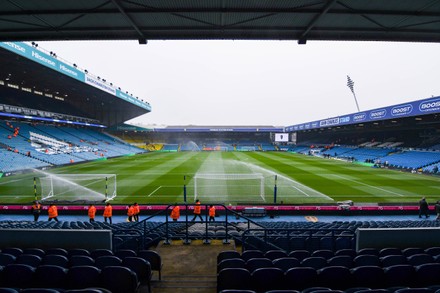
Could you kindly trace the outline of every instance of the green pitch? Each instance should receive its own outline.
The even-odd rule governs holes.
[[[209,202],[231,204],[272,204],[274,200],[274,187],[277,183],[277,203],[292,204],[326,204],[350,199],[356,203],[416,203],[422,196],[426,196],[431,203],[440,199],[440,179],[437,177],[368,167],[358,164],[288,153],[268,152],[178,152],[176,153],[151,153],[80,164],[52,169],[46,172],[53,174],[117,174],[117,196],[112,202],[121,204],[137,202],[141,204],[159,204],[183,202],[183,186],[186,185],[188,202],[194,202],[194,175],[199,174],[259,174],[257,180],[216,180],[208,182],[198,181],[198,198],[204,203]],[[34,199],[34,177],[36,177],[37,199],[42,197],[39,177],[45,177],[43,173],[37,172],[0,178],[0,204],[29,203]],[[77,189],[78,196],[85,197],[90,196],[86,189]]]

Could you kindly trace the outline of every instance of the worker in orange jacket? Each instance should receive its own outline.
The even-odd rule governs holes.
[[[92,204],[90,204],[88,210],[89,222],[91,223],[95,221],[96,209],[96,207]]]
[[[53,204],[51,204],[48,209],[48,221],[51,221],[53,218],[57,223],[58,221],[58,214],[57,207]]]
[[[128,222],[132,222],[133,220],[133,218],[135,211],[134,207],[131,205],[129,205],[127,210]]]
[[[112,205],[111,207],[110,203],[107,203],[104,209],[103,218],[104,216],[104,220],[107,224],[107,219],[109,219],[109,223],[112,224]]]
[[[134,216],[133,214],[134,221],[138,222],[139,221],[140,207],[137,203],[136,201],[133,206],[134,212]]]
[[[34,204],[32,206],[32,213],[34,217],[34,221],[38,221],[41,211],[41,205],[38,201],[34,201]]]
[[[170,217],[174,220],[172,221],[177,221],[180,217],[180,207],[177,205],[175,205],[171,212]]]
[[[212,205],[210,205],[209,210],[209,221],[215,221],[216,210],[214,206]]]
[[[201,204],[199,200],[197,199],[195,203],[194,209],[193,212],[194,216],[192,220],[190,221],[193,222],[195,221],[198,216],[203,223],[203,219],[201,215]]]

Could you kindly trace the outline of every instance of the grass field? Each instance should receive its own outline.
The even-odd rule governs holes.
[[[416,203],[424,194],[430,203],[440,199],[440,181],[438,177],[368,167],[357,164],[288,153],[268,152],[180,152],[176,153],[150,153],[142,155],[130,156],[57,168],[46,171],[55,174],[117,174],[117,196],[112,202],[117,203],[132,203],[149,204],[183,202],[183,185],[187,185],[187,197],[189,202],[194,202],[194,176],[204,174],[218,174],[218,180],[198,180],[197,196],[203,203],[248,204],[272,204],[274,200],[275,175],[277,175],[277,203],[294,204],[326,204],[344,200],[352,200],[356,203]],[[37,178],[37,197],[41,199],[41,178],[46,176],[40,172],[24,174],[0,178],[0,204],[30,203],[34,198],[33,177]],[[71,194],[57,195],[53,197],[65,200],[74,200],[80,198],[94,199],[98,193],[103,193],[105,180],[86,187],[76,189]],[[254,179],[239,179],[244,175],[237,175],[237,180],[222,180],[223,174],[253,174]]]

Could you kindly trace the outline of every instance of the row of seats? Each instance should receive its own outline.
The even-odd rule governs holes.
[[[381,258],[371,255],[361,255],[354,258],[354,259],[350,256],[335,256],[327,260],[323,257],[308,257],[302,260],[301,261],[293,257],[283,257],[272,260],[268,258],[252,258],[246,261],[240,258],[236,258],[226,259],[220,262],[217,266],[217,271],[220,271],[225,268],[244,268],[252,272],[259,268],[274,267],[279,268],[285,271],[295,267],[311,267],[315,269],[320,269],[331,266],[342,266],[350,269],[362,266],[376,266],[384,268],[395,265],[399,265],[408,264],[414,266],[430,263],[440,263],[440,255],[435,257],[425,254],[417,254],[407,258],[401,255],[392,255]]]
[[[0,289],[0,293],[112,293],[112,292],[106,289],[102,288],[90,288],[78,289],[62,290],[58,290],[50,288],[31,288],[19,289],[13,288],[1,287]]]
[[[340,290],[334,290],[330,288],[326,287],[312,287],[301,291],[295,290],[269,290],[264,293],[440,293],[440,289],[436,286],[430,286],[428,287],[416,288],[404,287],[386,288],[374,289],[367,287],[360,287],[350,288],[344,291]],[[253,290],[241,290],[228,289],[218,292],[221,293],[257,293]]]
[[[103,288],[115,293],[135,293],[140,285],[137,274],[129,268],[121,266],[109,266],[105,267],[101,270],[95,267],[89,266],[77,266],[66,269],[59,266],[49,265],[42,265],[35,268],[31,266],[23,264],[11,264],[4,267],[0,267],[0,287],[24,289],[29,288],[49,288],[66,290],[73,289],[96,288]]]
[[[219,292],[226,289],[238,289],[253,290],[258,293],[273,290],[303,290],[307,288],[319,286],[331,288],[333,290],[344,290],[355,287],[386,288],[401,286],[408,287],[425,287],[439,284],[440,268],[440,263],[430,263],[418,266],[404,265],[397,265],[384,268],[377,266],[362,266],[350,269],[342,266],[330,266],[317,270],[311,267],[295,267],[290,269],[285,272],[282,269],[274,267],[259,268],[251,272],[244,268],[225,268],[218,272],[217,279],[217,289]]]
[[[357,251],[354,249],[343,249],[335,251],[327,250],[316,250],[312,252],[305,250],[295,250],[288,253],[282,250],[270,250],[265,252],[260,250],[244,250],[241,254],[237,251],[233,250],[228,250],[220,252],[217,257],[217,264],[226,259],[235,258],[240,258],[246,261],[252,258],[267,258],[271,260],[286,257],[292,257],[301,261],[309,257],[322,257],[327,260],[336,256],[349,256],[353,259],[359,256],[366,255],[370,255],[375,256],[381,259],[388,256],[402,256],[408,258],[414,255],[426,254],[434,258],[440,255],[440,247],[432,247],[424,249],[415,247],[402,249],[391,247],[381,249],[371,248],[365,248]]]
[[[151,270],[157,271],[161,280],[162,261],[161,257],[156,251],[150,250],[142,250],[137,252],[128,249],[118,250],[116,252],[106,249],[96,249],[91,251],[84,249],[76,249],[66,250],[62,248],[54,248],[45,250],[37,248],[27,248],[23,249],[15,247],[11,247],[1,249],[0,256],[0,266],[6,266],[10,264],[25,264],[34,267],[42,265],[54,265],[66,268],[85,265],[89,266],[93,266],[101,269],[107,266],[126,266],[133,269],[133,266],[138,263],[147,262]],[[136,260],[141,259],[142,261]]]

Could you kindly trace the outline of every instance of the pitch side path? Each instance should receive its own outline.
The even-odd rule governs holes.
[[[427,200],[432,204],[440,199],[440,177],[370,167],[363,164],[283,152],[182,152],[166,153],[162,152],[116,158],[49,169],[43,172],[51,174],[91,174],[116,174],[117,196],[111,201],[115,205],[126,205],[135,202],[145,206],[159,204],[164,205],[184,202],[184,185],[186,189],[188,203],[194,202],[196,196],[203,204],[214,203],[234,206],[271,205],[275,202],[274,193],[275,185],[277,189],[276,203],[281,210],[285,206],[309,205],[335,208],[335,204],[339,201],[352,200],[355,204],[355,208],[366,209],[371,208],[381,210],[381,206],[394,206],[398,210],[404,210],[406,205],[415,206],[422,196],[426,196]],[[31,172],[24,174],[0,178],[0,204],[7,205],[22,204],[29,205],[34,199],[35,190],[39,199],[48,197],[41,185],[43,181],[41,172]],[[78,187],[61,194],[51,194],[49,200],[74,202],[80,199],[100,200],[99,196],[104,197],[102,183],[91,184],[96,191],[88,193],[86,189]],[[71,186],[81,185],[73,182]],[[55,179],[52,184],[58,185]],[[195,183],[197,177],[202,178]]]

